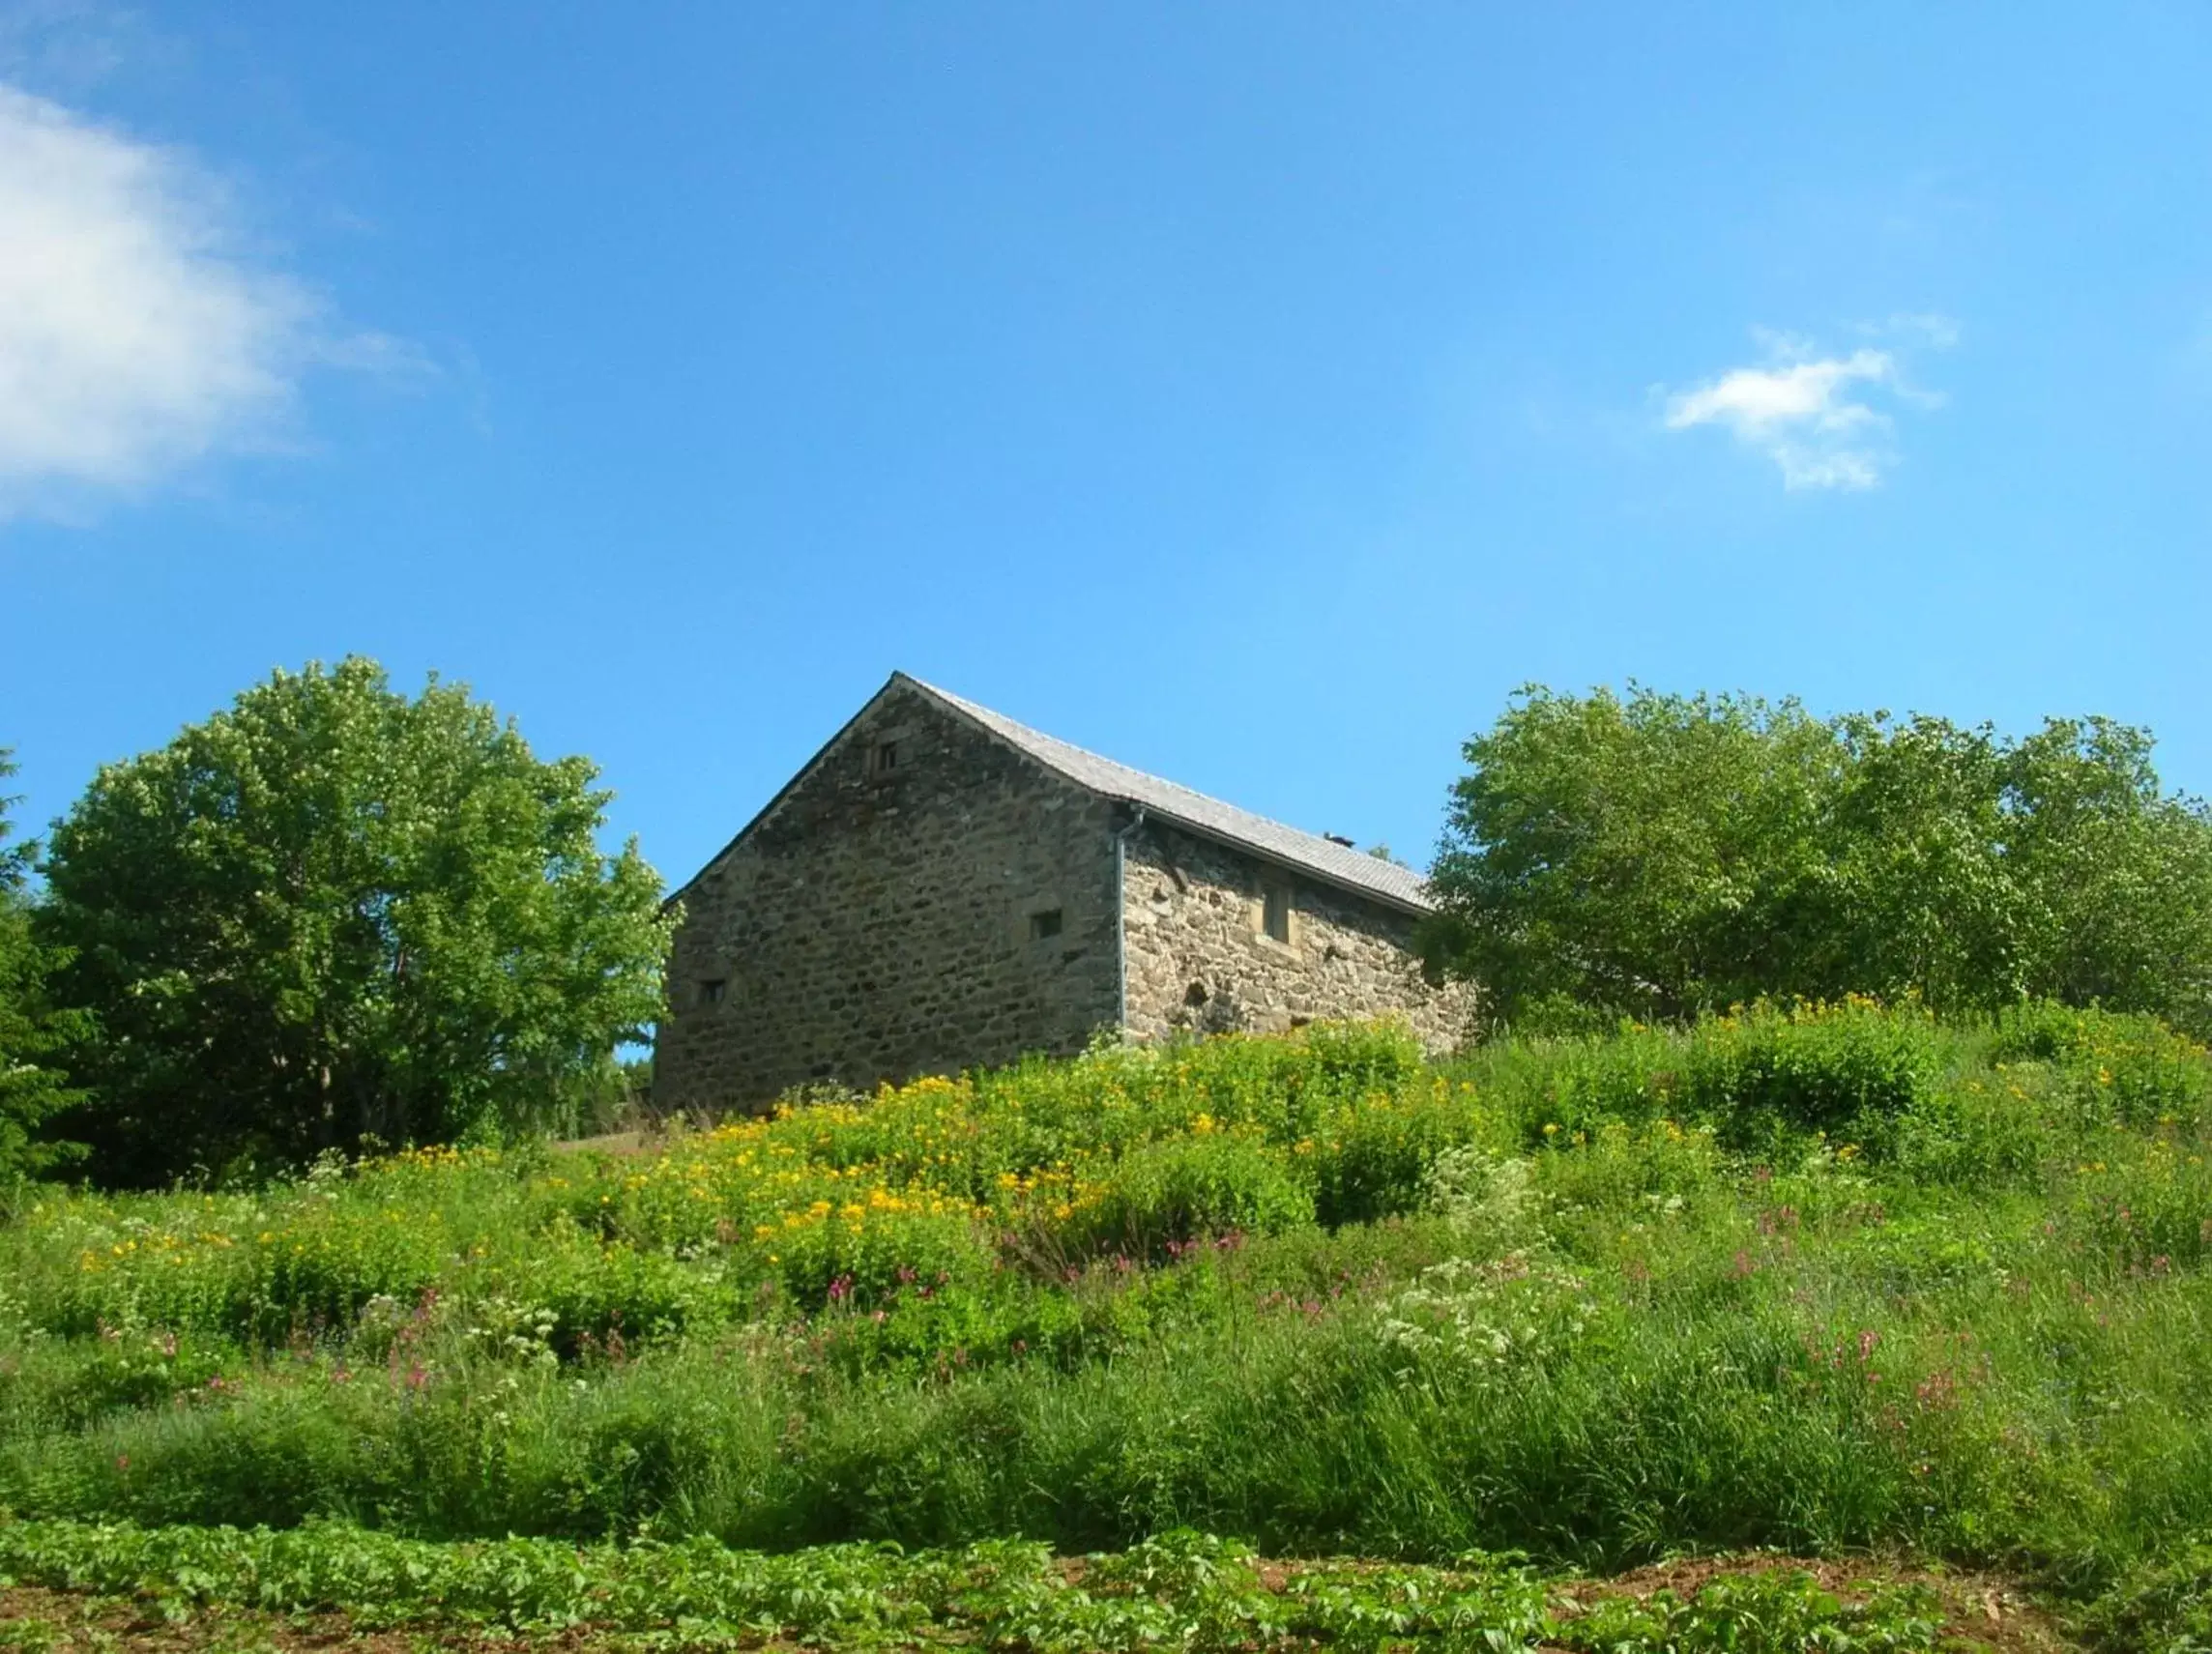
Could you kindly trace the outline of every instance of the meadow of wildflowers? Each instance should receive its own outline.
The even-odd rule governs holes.
[[[1352,1553],[1439,1564],[1476,1551],[1586,1569],[1614,1569],[1687,1549],[1774,1547],[1815,1555],[1877,1552],[2002,1570],[2101,1613],[2112,1646],[2147,1646],[2212,1599],[2212,1058],[2153,1021],[2039,1006],[1965,1026],[1859,1001],[1748,1010],[1689,1029],[1495,1044],[1436,1065],[1390,1027],[1339,1027],[1087,1057],[793,1104],[770,1118],[668,1133],[628,1153],[545,1147],[411,1151],[260,1190],[106,1197],[46,1188],[0,1222],[0,1503],[16,1523],[354,1523],[415,1539],[716,1540],[770,1551],[867,1539],[946,1548],[1022,1538],[1081,1552],[1189,1527],[1235,1535],[1279,1556]]]

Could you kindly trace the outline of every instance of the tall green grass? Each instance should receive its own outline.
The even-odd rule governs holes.
[[[414,1153],[262,1191],[106,1198],[54,1191],[0,1226],[0,1504],[26,1516],[286,1526],[331,1517],[416,1536],[714,1537],[762,1551],[870,1538],[936,1548],[1015,1537],[1094,1551],[1184,1526],[1237,1535],[1273,1552],[1444,1560],[1473,1549],[1610,1569],[1687,1547],[1889,1550],[2021,1570],[2056,1590],[2148,1592],[2212,1533],[2212,1059],[2151,1021],[2039,1006],[1970,1026],[1854,1001],[1750,1010],[1685,1030],[1496,1045],[1437,1068],[1391,1028],[1342,1028],[1091,1056],[796,1107],[774,1120],[674,1137],[638,1154]]]

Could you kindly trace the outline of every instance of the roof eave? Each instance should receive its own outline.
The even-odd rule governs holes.
[[[1166,820],[1184,831],[1364,900],[1382,905],[1417,917],[1436,912],[1435,905],[1404,897],[1332,873],[1314,864],[1280,855],[1248,839],[1237,836],[1147,801],[1122,795],[1099,793],[1148,817]]]
[[[1056,764],[1053,760],[1008,736],[953,696],[901,671],[894,671],[886,688],[901,682],[928,696],[938,706],[1002,746],[1037,765],[1084,792],[1168,820],[1198,836],[1324,884],[1346,893],[1419,917],[1435,911],[1433,904],[1423,903],[1332,872],[1316,863],[1289,856],[1254,840],[1203,823],[1158,803],[1097,784]]]

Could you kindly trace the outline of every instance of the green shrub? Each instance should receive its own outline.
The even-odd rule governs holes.
[[[1330,1227],[1373,1222],[1420,1210],[1430,1202],[1431,1172],[1440,1155],[1466,1145],[1500,1145],[1506,1135],[1469,1081],[1452,1082],[1441,1075],[1424,1085],[1367,1094],[1333,1111],[1316,1129],[1314,1136],[1292,1146],[1294,1159],[1312,1193],[1319,1221]]]
[[[1591,1135],[1610,1122],[1640,1125],[1679,1114],[1678,1087],[1687,1046],[1684,1034],[1627,1025],[1615,1035],[1530,1039],[1483,1050],[1454,1067],[1510,1130],[1516,1146],[1534,1149],[1557,1136]]]
[[[1919,1185],[1978,1188],[2033,1183],[2076,1142],[2078,1111],[2070,1104],[2066,1084],[2044,1063],[2033,1061],[1953,1075],[1906,1112],[1883,1121],[1861,1120],[1858,1126],[1877,1158],[1887,1159],[1908,1181]]]
[[[990,1275],[999,1259],[989,1237],[973,1217],[961,1212],[899,1212],[858,1223],[833,1210],[816,1222],[771,1233],[758,1240],[751,1249],[792,1303],[807,1308],[872,1302],[907,1287],[940,1290],[950,1285],[975,1286]]]
[[[1458,1069],[1513,1125],[1525,1146],[1535,1147],[1556,1137],[1591,1136],[1608,1123],[1644,1125],[1663,1118],[1711,1127],[1727,1146],[1753,1152],[1787,1152],[1787,1141],[1819,1135],[1883,1145],[1897,1119],[1936,1095],[1952,1041],[1915,1006],[1890,1010],[1865,999],[1833,1003],[1760,1004],[1674,1031],[1629,1025],[1614,1036],[1540,1040],[1478,1057]]]
[[[596,1243],[572,1229],[553,1233],[535,1250],[528,1268],[504,1267],[486,1271],[484,1290],[541,1309],[549,1319],[548,1343],[564,1356],[605,1344],[613,1337],[631,1344],[709,1330],[739,1318],[744,1305],[725,1281],[663,1252],[645,1251],[621,1241]]]
[[[2075,1081],[2078,1096],[2091,1118],[2140,1127],[2164,1119],[2200,1121],[2212,1105],[2212,1066],[2204,1047],[2149,1016],[2073,1008],[2041,1001],[2005,1012],[1997,1018],[1994,1053],[1998,1059],[2040,1061],[2058,1067]]]
[[[1712,1124],[1724,1143],[1756,1149],[1791,1134],[1819,1134],[1847,1141],[1884,1137],[1891,1122],[1931,1097],[1943,1068],[1944,1042],[1932,1018],[1911,1005],[1891,1012],[1869,1001],[1854,999],[1833,1004],[1763,1005],[1701,1026],[1692,1032],[1679,1090],[1685,1115]]]
[[[1710,1130],[1659,1120],[1638,1129],[1615,1121],[1580,1140],[1555,1138],[1551,1150],[1533,1160],[1540,1190],[1563,1208],[1600,1213],[1609,1218],[1680,1212],[1724,1203],[1734,1209]]]
[[[1159,1260],[1193,1239],[1231,1234],[1267,1234],[1315,1221],[1314,1198],[1294,1178],[1284,1156],[1248,1134],[1208,1131],[1201,1135],[1148,1144],[1125,1154],[1054,1233],[1069,1256],[1078,1258],[1117,1254],[1132,1259]]]

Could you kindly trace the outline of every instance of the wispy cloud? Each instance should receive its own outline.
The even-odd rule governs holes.
[[[1665,396],[1664,425],[1673,432],[1715,424],[1773,461],[1790,489],[1866,489],[1877,487],[1895,461],[1894,420],[1877,401],[1932,408],[1942,398],[1912,386],[1902,369],[1901,349],[1913,342],[1945,349],[1957,341],[1957,327],[1948,317],[1906,314],[1857,331],[1893,341],[1886,349],[1866,345],[1846,354],[1821,354],[1809,339],[1757,329],[1753,336],[1765,347],[1765,363],[1731,368],[1709,382]]]
[[[97,84],[131,66],[175,57],[174,51],[141,13],[102,0],[0,0],[0,76],[17,84],[67,97]]]
[[[155,484],[212,455],[280,447],[301,376],[314,367],[422,370],[421,353],[382,335],[342,336],[309,288],[260,261],[244,246],[220,182],[186,154],[138,141],[40,97],[0,83],[0,517],[34,512],[74,515],[93,497]]]

